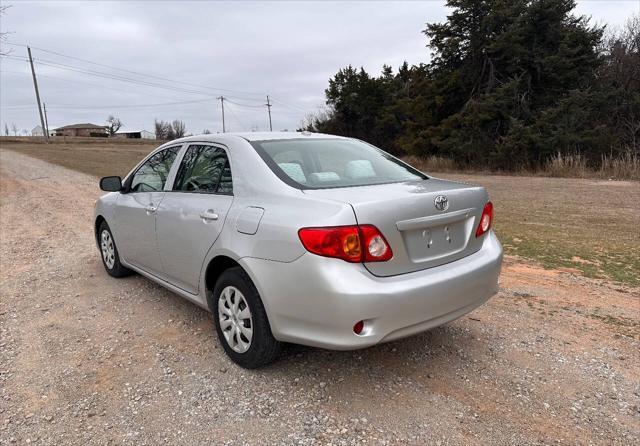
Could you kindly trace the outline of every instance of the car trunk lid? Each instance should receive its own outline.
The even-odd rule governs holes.
[[[393,252],[393,258],[385,262],[373,262],[365,263],[365,267],[373,274],[379,276],[390,276],[413,272],[445,264],[465,257],[479,250],[481,246],[481,239],[476,239],[475,231],[481,216],[484,204],[489,200],[484,188],[451,181],[430,178],[422,181],[367,186],[308,190],[303,191],[310,195],[348,203],[353,207],[358,224],[373,224],[380,230],[388,242]],[[436,197],[446,197],[446,204],[441,204],[439,210],[436,206]],[[438,198],[439,203],[443,203],[443,198]]]

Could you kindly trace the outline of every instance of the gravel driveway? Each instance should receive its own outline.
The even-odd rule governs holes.
[[[118,281],[104,273],[92,235],[92,207],[98,194],[97,179],[9,151],[0,151],[0,445],[9,444],[260,444],[341,445],[364,444],[501,444],[638,444],[640,440],[640,291],[553,270],[546,270],[513,258],[506,259],[500,293],[486,305],[458,321],[415,337],[356,352],[334,352],[290,345],[276,365],[250,372],[232,365],[218,344],[209,314],[138,275]]]

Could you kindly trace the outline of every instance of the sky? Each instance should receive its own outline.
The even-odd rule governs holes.
[[[220,95],[224,97],[226,131],[269,130],[266,100],[270,95],[273,130],[296,130],[305,116],[324,108],[324,91],[330,78],[341,68],[350,64],[377,75],[385,63],[396,68],[406,60],[410,64],[427,63],[430,55],[427,39],[421,32],[428,23],[445,21],[448,10],[442,1],[342,2],[282,1],[278,2],[164,1],[36,1],[0,0],[1,5],[10,7],[0,19],[0,31],[10,33],[0,52],[10,51],[9,56],[0,58],[0,124],[3,135],[5,124],[29,131],[40,123],[25,44],[31,46],[42,101],[46,104],[49,129],[75,123],[104,124],[109,115],[116,115],[124,123],[123,130],[153,130],[154,120],[184,120],[188,133],[223,131]],[[578,1],[576,13],[590,16],[595,23],[622,26],[631,14],[640,12],[640,0]]]

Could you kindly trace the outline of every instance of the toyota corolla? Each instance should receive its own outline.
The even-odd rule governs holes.
[[[152,152],[125,177],[105,177],[100,180],[101,189],[108,192],[97,201],[95,211],[95,235],[105,268],[109,275],[120,278],[135,271],[213,313],[217,335],[228,356],[242,367],[255,368],[275,360],[283,342],[341,350],[356,349],[406,337],[457,319],[485,302],[497,292],[503,248],[492,230],[493,206],[484,188],[430,177],[380,149],[356,139],[309,133],[276,132],[264,133],[200,135],[168,142]]]

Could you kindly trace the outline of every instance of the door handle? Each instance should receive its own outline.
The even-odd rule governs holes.
[[[212,210],[210,209],[201,213],[200,212],[200,217],[204,220],[218,220],[219,216]]]
[[[152,205],[154,204],[149,204],[151,205],[146,206],[145,211],[146,209],[147,214],[152,214],[156,212],[157,210],[157,206]]]

